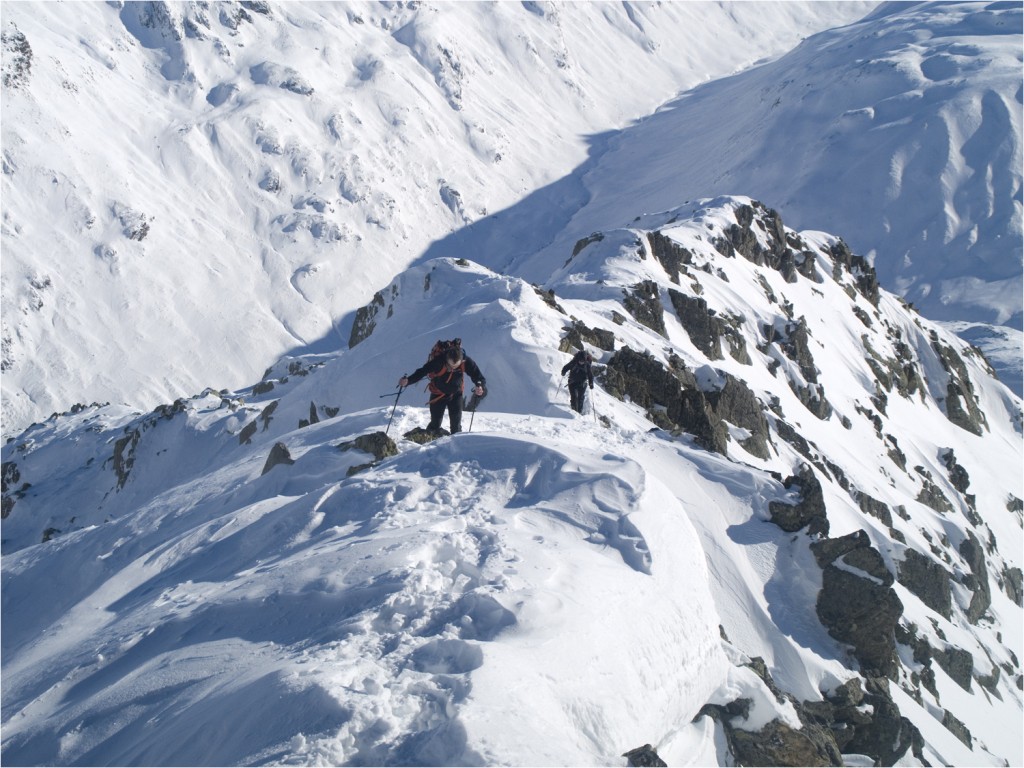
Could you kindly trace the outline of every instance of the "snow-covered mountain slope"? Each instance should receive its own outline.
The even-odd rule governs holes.
[[[982,348],[1008,384],[1021,394],[1022,336],[1022,142],[1021,3],[887,3],[860,22],[814,35],[785,56],[727,78],[712,80],[669,103],[652,116],[608,139],[593,159],[546,193],[542,204],[527,200],[506,226],[481,221],[478,242],[486,243],[484,262],[501,269],[512,261],[526,279],[545,280],[551,261],[564,258],[576,240],[638,211],[662,211],[683,201],[721,194],[748,194],[782,211],[794,226],[842,233],[853,249],[871,259],[884,286],[908,299],[929,319],[960,322],[953,327]],[[553,222],[534,230],[535,238],[516,237],[541,208]],[[435,255],[467,247],[468,235],[459,232],[450,245],[436,246]]]
[[[143,410],[209,386],[241,387],[289,349],[337,347],[335,326],[406,267],[434,240],[503,209],[571,170],[587,156],[587,137],[621,127],[686,89],[788,50],[805,35],[858,18],[875,3],[467,3],[153,2],[76,3],[17,2],[3,4],[2,149],[3,430],[7,436],[76,402],[123,402]]]
[[[638,218],[627,228],[593,232],[541,288],[466,260],[440,259],[406,270],[359,313],[351,349],[284,359],[248,390],[205,392],[141,416],[113,406],[87,407],[33,427],[3,448],[3,761],[70,764],[626,764],[625,752],[650,743],[670,765],[791,764],[1020,765],[1022,697],[1021,404],[967,344],[878,287],[873,269],[831,234],[787,229],[776,213],[747,198],[720,198]],[[421,446],[402,437],[427,421],[418,386],[394,396],[396,380],[420,365],[434,339],[458,336],[486,376],[490,393],[463,433]],[[585,415],[571,413],[558,371],[577,347],[595,355],[598,382]]]

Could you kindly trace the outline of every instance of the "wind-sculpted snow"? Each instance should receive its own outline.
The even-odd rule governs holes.
[[[267,475],[261,501],[242,501],[230,486],[186,511],[175,505],[151,507],[66,538],[42,559],[34,548],[4,561],[4,758],[10,762],[232,764],[244,761],[449,764],[563,760],[592,762],[631,746],[636,728],[669,730],[668,712],[697,708],[707,696],[724,661],[696,538],[680,508],[659,490],[659,513],[652,515],[644,471],[628,459],[563,443],[567,430],[555,425],[546,443],[488,433],[410,451],[372,471],[338,482],[343,459],[326,466],[313,449],[300,456],[293,469],[317,490],[301,491]],[[489,724],[504,711],[532,712],[498,739]],[[584,684],[593,664],[608,664],[601,687]],[[598,717],[605,728],[592,734],[579,727],[583,717]],[[515,737],[526,727],[543,729],[522,744]],[[36,708],[52,709],[42,721],[26,715]],[[67,582],[59,596],[45,589],[52,582]],[[611,701],[599,693],[606,685],[618,692]],[[637,679],[637,660],[651,668]]]
[[[401,273],[360,313],[364,323],[348,349],[284,358],[243,391],[209,390],[142,415],[114,405],[79,408],[28,429],[3,447],[2,759],[28,764],[622,764],[627,751],[650,743],[670,765],[755,763],[800,762],[996,765],[1020,763],[1021,603],[1021,401],[993,377],[982,355],[878,286],[871,265],[832,234],[788,229],[781,214],[749,198],[717,198],[635,217],[630,227],[591,232],[536,286],[465,259],[436,259]],[[397,379],[421,365],[434,340],[458,336],[487,378],[489,394],[459,433],[420,446],[403,436],[427,423],[426,394],[418,385],[397,393]],[[571,412],[560,369],[579,347],[595,356],[596,383],[583,414]],[[387,431],[395,450],[369,455],[364,438]],[[265,469],[271,452],[285,452],[292,461]]]

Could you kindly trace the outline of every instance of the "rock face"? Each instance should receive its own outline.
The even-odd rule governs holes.
[[[801,722],[800,729],[776,719],[757,731],[744,730],[743,725],[748,718],[752,700],[743,698],[724,704],[706,704],[694,720],[707,715],[720,722],[735,765],[780,766],[844,766],[843,754],[864,754],[874,759],[876,765],[894,765],[910,751],[920,760],[922,756],[923,738],[915,726],[903,717],[891,697],[888,680],[884,678],[868,678],[863,686],[861,678],[853,677],[817,701],[801,701],[779,689],[762,659],[754,657],[747,665],[758,674],[779,703],[789,702]]]
[[[978,405],[978,400],[963,360],[953,348],[940,342],[937,336],[933,336],[932,345],[943,367],[948,375],[947,389],[945,403],[946,415],[951,422],[976,435],[982,435],[987,427],[987,420]]]
[[[695,436],[697,443],[708,450],[727,455],[729,437],[725,421],[749,431],[750,435],[740,441],[745,450],[760,458],[769,459],[771,437],[763,405],[745,383],[729,374],[724,375],[722,387],[705,392],[698,387],[695,377],[680,361],[670,371],[649,354],[640,354],[626,347],[617,352],[608,362],[602,378],[605,388],[616,397],[629,400],[647,409],[649,418],[666,429],[679,429]]]
[[[686,266],[693,263],[693,254],[687,249],[681,246],[658,230],[649,234],[648,239],[651,251],[655,259],[660,262],[674,284],[680,284],[679,274],[686,271]]]
[[[928,606],[948,620],[951,616],[952,603],[949,572],[937,562],[913,549],[908,548],[905,553],[905,558],[899,566],[898,580]]]
[[[959,551],[972,572],[962,577],[962,582],[973,594],[967,610],[967,617],[972,624],[976,624],[984,616],[991,604],[991,590],[989,582],[984,550],[981,544],[973,532],[967,531],[967,538],[960,544]]]
[[[667,336],[664,321],[664,310],[660,297],[660,291],[657,283],[650,281],[644,281],[633,286],[631,290],[624,290],[623,304],[627,311],[639,322],[663,336]]]
[[[265,475],[276,466],[281,465],[291,465],[296,462],[291,456],[287,446],[282,442],[277,442],[273,447],[263,468],[261,475]]]
[[[739,441],[743,448],[756,457],[767,460],[772,456],[769,447],[771,440],[768,422],[764,414],[765,407],[749,387],[742,381],[726,373],[725,383],[721,390],[706,393],[706,399],[714,413],[723,420],[749,431],[751,436]]]
[[[645,767],[663,768],[668,766],[658,755],[656,750],[650,744],[646,744],[641,747],[633,749],[621,755],[627,758],[627,764],[638,768]]]
[[[818,534],[828,536],[829,526],[821,484],[811,467],[804,464],[797,475],[787,478],[783,485],[788,489],[795,486],[800,489],[801,497],[797,505],[773,500],[769,505],[772,522],[787,532],[795,532],[807,526],[809,534],[814,535]]]
[[[872,547],[866,533],[860,531],[840,538],[812,543],[811,548],[823,570],[823,586],[817,598],[817,611],[819,618],[832,637],[851,646],[865,676],[895,677],[899,667],[896,654],[895,631],[904,606],[890,586],[895,582],[880,553]]]
[[[720,340],[725,332],[725,323],[710,311],[705,299],[698,297],[691,297],[670,288],[669,296],[678,318],[694,344],[709,360],[720,360],[724,358]]]

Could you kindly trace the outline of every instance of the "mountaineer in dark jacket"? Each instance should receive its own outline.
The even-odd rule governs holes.
[[[464,375],[468,375],[474,384],[474,394],[477,400],[485,395],[485,378],[476,364],[469,356],[464,356],[460,347],[455,346],[436,356],[411,374],[400,378],[399,386],[403,388],[426,377],[430,378],[429,390],[431,397],[428,403],[431,415],[431,420],[426,429],[432,432],[440,431],[444,412],[448,411],[451,434],[460,433],[463,408]]]
[[[589,353],[581,350],[574,356],[572,360],[563,367],[561,372],[563,377],[568,371],[569,375],[568,384],[571,406],[576,412],[582,413],[586,395],[587,388],[593,389],[593,375],[591,365],[593,358]]]

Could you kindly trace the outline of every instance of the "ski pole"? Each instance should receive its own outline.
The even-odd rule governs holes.
[[[395,398],[395,402],[390,416],[388,424],[385,431],[385,435],[387,435],[391,425],[393,419],[394,413],[397,407],[398,400],[404,387],[400,386]]]
[[[560,391],[564,382],[564,375],[563,373],[560,377],[559,385],[557,390],[556,391],[556,398],[560,393]]]
[[[473,421],[475,417],[475,408],[471,413],[471,417],[469,425],[468,432],[472,432]]]

